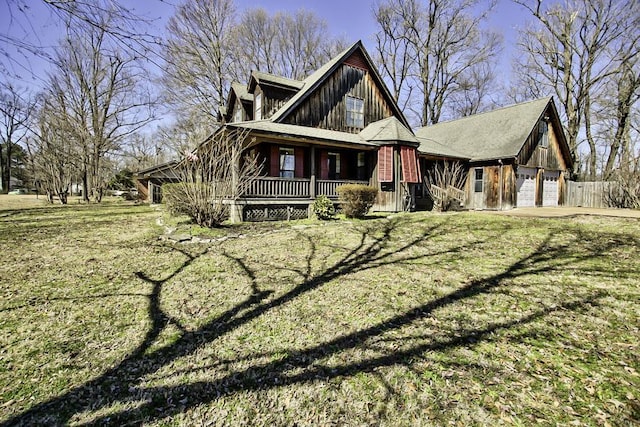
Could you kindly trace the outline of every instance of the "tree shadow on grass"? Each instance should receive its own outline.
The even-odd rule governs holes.
[[[444,250],[414,250],[436,236],[444,236],[446,232],[445,222],[425,228],[423,232],[395,247],[396,232],[407,225],[408,220],[394,218],[366,223],[372,225],[363,227],[357,244],[350,248],[342,248],[344,255],[336,262],[321,261],[322,270],[314,274],[313,264],[319,256],[315,241],[303,233],[299,233],[300,241],[306,241],[306,256],[301,265],[287,268],[301,278],[299,282],[281,295],[273,295],[271,290],[260,289],[256,277],[256,268],[280,268],[266,263],[253,267],[243,258],[223,253],[251,283],[251,293],[245,299],[195,330],[189,330],[161,307],[162,287],[207,253],[209,249],[193,254],[177,248],[187,259],[169,275],[161,280],[153,279],[143,272],[136,272],[137,278],[153,286],[148,298],[148,314],[151,324],[138,346],[117,365],[90,381],[46,402],[41,403],[6,421],[1,425],[25,425],[46,422],[61,424],[69,423],[75,415],[108,408],[118,403],[139,402],[134,408],[128,406],[93,420],[97,424],[107,423],[122,424],[165,419],[201,404],[244,391],[259,390],[374,372],[379,368],[405,364],[428,351],[439,352],[463,346],[471,346],[488,339],[493,333],[527,324],[561,310],[580,310],[595,305],[604,294],[595,293],[547,307],[543,306],[525,315],[487,324],[482,327],[464,329],[445,337],[433,337],[428,342],[399,348],[338,365],[323,363],[330,356],[371,346],[371,340],[433,316],[438,309],[496,291],[507,281],[527,275],[546,273],[598,254],[592,250],[576,256],[569,245],[553,245],[549,237],[526,256],[491,277],[471,281],[448,293],[375,324],[304,348],[292,348],[276,360],[261,362],[269,353],[253,354],[241,359],[250,363],[248,367],[232,371],[218,379],[155,387],[142,386],[143,378],[168,366],[177,359],[188,355],[275,309],[295,301],[303,295],[346,275],[362,271],[436,257],[443,254],[456,256],[483,242],[455,245]],[[179,331],[179,338],[164,347],[152,349],[162,332],[173,326]],[[167,396],[188,396],[180,405],[167,404]],[[230,365],[239,362],[240,357],[217,362]]]

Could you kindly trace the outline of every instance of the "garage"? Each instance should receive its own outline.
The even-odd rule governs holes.
[[[543,206],[558,206],[559,187],[558,183],[559,179],[559,171],[545,171],[543,175],[544,179],[543,186]]]
[[[535,206],[535,182],[536,172],[535,168],[531,168],[519,167],[517,171],[517,207],[531,207]]]

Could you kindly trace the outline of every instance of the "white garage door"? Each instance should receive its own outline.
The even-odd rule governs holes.
[[[543,175],[544,175],[543,189],[543,206],[558,206],[558,191],[559,171],[545,171]]]
[[[535,168],[529,168],[519,167],[517,173],[517,207],[531,207],[535,206],[535,180],[536,172]]]

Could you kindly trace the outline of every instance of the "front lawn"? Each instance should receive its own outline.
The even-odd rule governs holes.
[[[415,213],[362,221],[300,222],[218,229],[211,244],[179,243],[159,238],[164,229],[155,222],[161,213],[146,206],[115,204],[103,206],[40,207],[0,212],[0,424],[116,424],[189,425],[461,425],[530,424],[629,425],[640,421],[640,220],[583,216],[569,219],[514,218],[477,213],[441,214]]]

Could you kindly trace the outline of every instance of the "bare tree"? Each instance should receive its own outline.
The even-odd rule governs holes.
[[[109,155],[119,150],[122,140],[148,123],[151,118],[151,97],[143,92],[138,84],[140,70],[137,66],[136,57],[129,55],[107,42],[102,26],[72,26],[68,22],[67,36],[59,50],[55,62],[55,70],[50,78],[49,91],[53,94],[51,98],[61,115],[59,120],[64,121],[65,127],[76,144],[80,147],[82,170],[83,196],[87,202],[90,196],[97,202],[101,201],[104,188],[110,173],[110,168],[105,169],[104,159]],[[95,23],[105,21],[105,28],[113,17],[107,13],[94,16]]]
[[[518,84],[537,89],[537,96],[554,93],[561,105],[566,121],[566,134],[573,158],[578,160],[579,135],[583,130],[589,146],[588,174],[591,179],[595,178],[597,171],[598,154],[594,136],[593,107],[598,94],[606,85],[607,80],[619,72],[621,66],[637,54],[637,48],[629,49],[625,46],[637,46],[640,7],[636,1],[627,4],[606,0],[567,0],[544,7],[541,0],[535,2],[513,0],[528,10],[536,20],[522,35],[519,44],[523,59],[516,62],[516,69],[519,76]],[[581,165],[576,161],[576,168]]]
[[[159,133],[149,134],[136,133],[127,138],[122,145],[120,156],[120,168],[134,171],[139,170],[163,163],[167,162],[173,153],[166,149],[161,142]]]
[[[475,85],[482,84],[483,90],[479,93],[485,93],[494,80],[492,65],[500,50],[502,39],[499,34],[481,28],[481,24],[487,17],[496,2],[491,2],[487,5],[477,0],[401,0],[397,1],[383,0],[374,7],[374,15],[380,27],[376,37],[378,53],[383,75],[391,80],[393,89],[401,104],[407,105],[419,118],[422,125],[438,123],[444,114],[455,115],[447,107],[452,94],[461,91],[468,91],[472,85],[459,83],[484,75]],[[419,94],[420,103],[413,106],[407,102],[408,97]]]
[[[235,7],[232,0],[197,0],[189,2],[185,2],[177,8],[176,14],[170,19],[167,25],[168,33],[165,52],[166,66],[163,81],[169,100],[174,106],[176,111],[184,110],[186,116],[194,114],[206,120],[215,119],[220,108],[225,102],[229,85],[234,77],[234,59],[231,43],[231,31],[235,23]]]
[[[427,171],[426,180],[429,192],[434,202],[434,208],[439,211],[446,211],[454,209],[464,204],[464,192],[463,190],[467,176],[466,169],[461,162],[449,161],[438,162],[431,168]]]
[[[414,83],[410,78],[417,61],[417,53],[411,49],[412,45],[409,37],[408,28],[418,25],[416,21],[419,15],[415,8],[419,6],[417,2],[401,2],[378,3],[373,9],[373,14],[380,28],[375,35],[377,59],[382,75],[388,77],[392,88],[392,94],[402,109],[406,109],[412,97]]]
[[[237,25],[234,29],[233,39],[234,45],[234,54],[237,59],[237,66],[236,73],[239,81],[244,81],[249,77],[251,70],[257,70],[269,73],[275,73],[275,53],[278,29],[268,13],[263,8],[247,9],[242,15]]]
[[[327,23],[310,12],[301,9],[292,14],[280,12],[274,16],[273,20],[277,29],[277,48],[275,52],[275,73],[297,79],[303,79],[320,67],[329,59],[344,47],[339,42],[327,36],[329,33]]]
[[[345,48],[344,40],[330,36],[326,22],[310,12],[301,10],[293,14],[280,12],[271,17],[264,9],[246,9],[234,30],[234,52],[236,68],[236,78],[242,82],[250,75],[251,70],[258,70],[294,79],[302,79],[314,71],[336,54]]]
[[[104,32],[107,39],[115,45],[147,60],[152,64],[158,65],[160,61],[157,51],[160,38],[149,33],[150,20],[134,12],[133,8],[128,7],[119,0],[43,0],[36,2],[29,0],[5,0],[3,11],[9,18],[9,26],[0,30],[0,73],[12,78],[22,79],[25,73],[33,78],[40,79],[32,65],[32,60],[36,58],[49,62],[54,61],[55,55],[51,49],[52,45],[49,40],[42,40],[39,35],[40,31],[31,20],[43,11],[51,13],[50,22],[61,22],[63,29],[66,22],[74,26],[91,26]],[[110,21],[97,20],[95,16],[106,13],[115,18]]]
[[[640,87],[640,60],[637,56],[621,65],[619,72],[614,75],[606,88],[600,95],[599,105],[600,109],[597,119],[602,125],[600,129],[600,135],[608,149],[608,154],[604,165],[603,176],[605,180],[610,178],[614,173],[616,166],[624,173],[628,173],[634,170],[635,147],[632,135],[638,135],[638,131],[633,129],[633,117],[639,115]]]
[[[0,191],[5,193],[10,190],[10,182],[15,148],[28,133],[29,122],[31,118],[35,103],[30,99],[28,94],[10,85],[6,85],[6,88],[0,88]]]
[[[41,104],[36,115],[33,137],[27,138],[26,145],[37,190],[45,192],[50,203],[53,203],[55,196],[62,204],[66,204],[74,182],[80,174],[82,157],[78,146],[74,141],[74,137],[64,112],[59,109],[61,99],[55,99],[61,94],[50,92],[41,97]]]
[[[259,177],[260,165],[255,157],[243,156],[243,152],[248,143],[247,132],[224,127],[218,131],[195,150],[187,155],[176,168],[175,172],[180,179],[178,183],[163,185],[164,199],[172,213],[185,214],[200,226],[216,227],[229,217],[229,203],[243,196],[250,187],[252,182]]]

